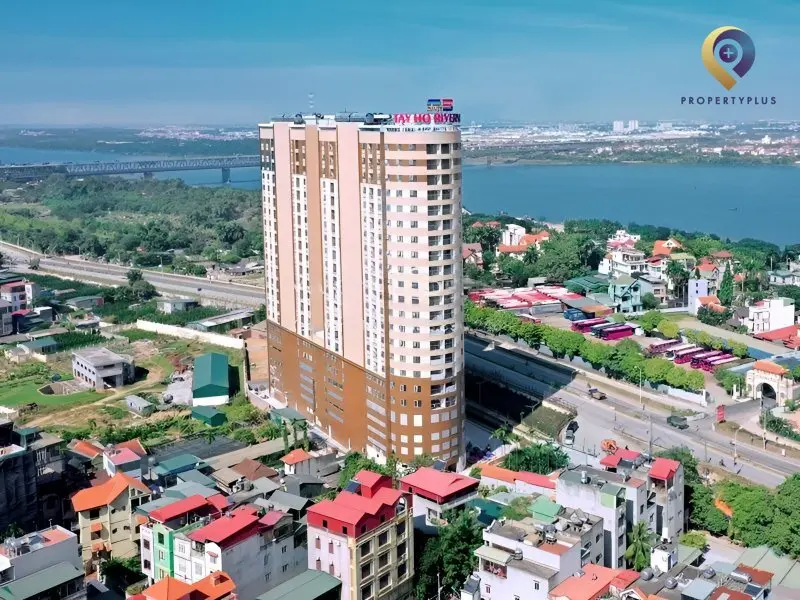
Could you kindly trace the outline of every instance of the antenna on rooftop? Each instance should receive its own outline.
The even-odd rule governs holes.
[[[310,92],[308,95],[309,114],[313,115],[314,113],[314,93]]]

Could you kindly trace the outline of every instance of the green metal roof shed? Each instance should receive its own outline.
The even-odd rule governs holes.
[[[29,575],[5,584],[0,587],[0,600],[23,600],[38,597],[46,592],[62,597],[76,593],[80,590],[84,573],[73,565],[67,562],[61,562]]]
[[[217,427],[223,425],[227,420],[227,416],[223,413],[210,406],[197,406],[192,409],[191,417],[213,427]]]
[[[341,581],[324,571],[307,570],[267,592],[258,596],[256,600],[339,600],[341,592]]]
[[[227,355],[218,353],[207,353],[195,358],[192,390],[194,399],[215,398],[223,396],[228,396],[230,384],[229,380]]]

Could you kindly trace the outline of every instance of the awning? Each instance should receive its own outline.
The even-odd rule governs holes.
[[[101,542],[95,542],[92,546],[92,552],[101,552],[106,549],[106,542],[105,542],[99,541]]]
[[[511,554],[500,549],[484,545],[475,550],[475,555],[479,557],[494,563],[506,565],[511,558]]]
[[[135,516],[136,523],[139,525],[144,525],[148,523],[148,519],[145,515],[137,514]]]
[[[90,529],[91,532],[94,533],[102,531],[102,523],[97,522],[91,524]]]

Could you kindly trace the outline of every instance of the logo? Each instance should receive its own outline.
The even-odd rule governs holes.
[[[728,90],[747,74],[753,65],[755,58],[755,46],[749,35],[739,28],[728,26],[724,26],[716,29],[707,36],[702,46],[701,53],[703,63],[711,74]]]
[[[427,99],[427,112],[449,112],[453,111],[453,100],[450,98],[445,98],[441,99]]]
[[[442,106],[443,110],[448,112],[453,110],[453,100],[448,98],[444,98],[446,99],[442,99]]]

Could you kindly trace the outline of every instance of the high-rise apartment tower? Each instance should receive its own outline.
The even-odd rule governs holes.
[[[268,347],[271,397],[299,411],[338,442],[381,461],[393,453],[402,463],[424,454],[454,466],[464,459],[463,342],[463,299],[461,245],[461,152],[459,115],[452,113],[313,115],[282,118],[260,125]]]

